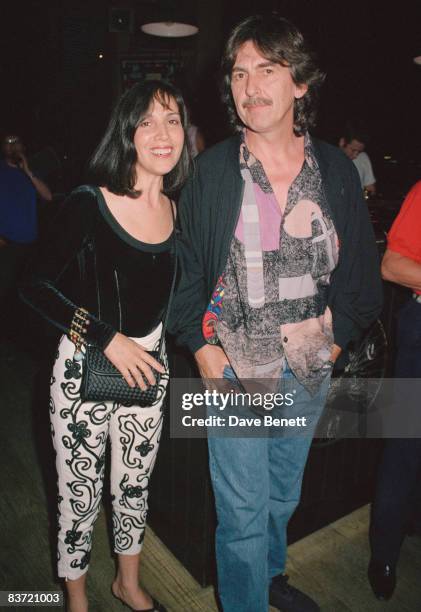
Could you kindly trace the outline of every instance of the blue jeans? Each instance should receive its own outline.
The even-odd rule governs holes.
[[[311,432],[303,436],[278,437],[275,431],[263,437],[235,438],[208,436],[208,445],[211,477],[215,498],[218,523],[216,533],[216,555],[218,575],[218,590],[224,612],[266,612],[268,608],[268,585],[274,576],[285,571],[287,540],[286,530],[288,522],[299,501],[303,474],[312,438]],[[282,384],[284,393],[296,389],[294,407],[295,414],[312,414],[315,426],[324,406],[331,376],[328,373],[316,397],[311,398],[289,369],[283,374]],[[224,378],[232,378],[235,374],[228,368],[224,373]]]

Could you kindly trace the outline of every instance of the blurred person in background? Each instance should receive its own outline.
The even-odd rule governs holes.
[[[348,123],[343,134],[339,140],[339,146],[346,155],[352,160],[358,171],[360,178],[362,188],[368,195],[373,196],[376,192],[376,180],[373,171],[371,161],[365,150],[368,139],[367,135],[362,131],[356,129]]]
[[[375,497],[373,503],[370,530],[371,557],[368,570],[368,578],[373,591],[378,599],[387,600],[392,597],[396,584],[396,569],[402,542],[408,530],[409,522],[415,506],[417,491],[421,491],[421,438],[389,438],[386,442],[379,470]],[[412,296],[399,311],[397,327],[397,344],[398,348],[394,376],[399,379],[421,379],[421,180],[409,192],[388,235],[388,246],[382,261],[382,275],[384,279],[408,288],[412,290]],[[414,513],[414,531],[419,530],[420,518]],[[402,397],[399,402],[405,409],[405,401]],[[418,528],[416,523],[418,517]]]
[[[30,169],[21,138],[15,134],[8,134],[2,140],[1,145],[2,159],[0,159],[0,316],[3,321],[7,321],[11,324],[5,325],[3,331],[15,329],[10,320],[13,315],[17,282],[27,259],[38,236],[37,198],[47,201],[52,201],[52,195],[48,186],[37,176]]]

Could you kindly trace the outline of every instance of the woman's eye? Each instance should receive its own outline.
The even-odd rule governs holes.
[[[178,119],[170,119],[169,122],[171,125],[178,125],[180,124],[180,120]]]
[[[244,73],[242,72],[235,72],[232,78],[234,79],[232,80],[242,80],[244,77]]]
[[[141,121],[139,125],[141,126],[139,127],[149,127],[150,125],[150,121],[148,120],[143,120],[145,121]]]

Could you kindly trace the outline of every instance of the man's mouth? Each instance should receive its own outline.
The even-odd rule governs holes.
[[[157,148],[151,149],[151,153],[156,156],[159,157],[168,157],[172,152],[172,147],[164,147],[162,148]]]

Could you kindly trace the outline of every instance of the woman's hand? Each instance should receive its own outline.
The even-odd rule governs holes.
[[[165,373],[165,368],[157,361],[143,348],[131,339],[120,333],[116,334],[104,351],[105,355],[120,372],[127,382],[129,386],[133,388],[137,384],[142,390],[146,390],[147,386],[143,378],[142,374],[145,376],[150,385],[154,385],[156,381],[152,371],[151,366],[156,370],[162,373]]]

